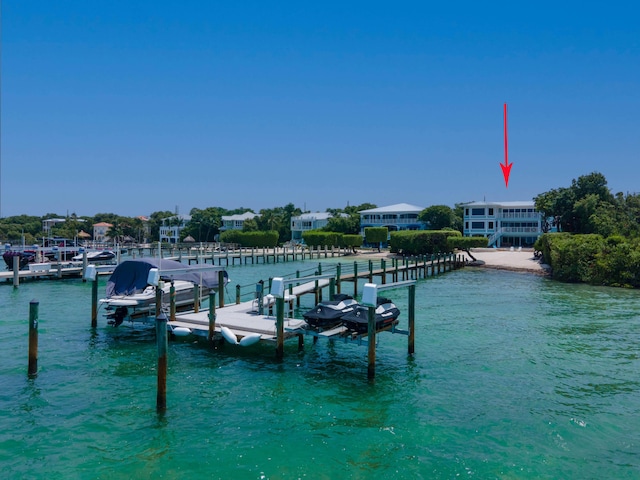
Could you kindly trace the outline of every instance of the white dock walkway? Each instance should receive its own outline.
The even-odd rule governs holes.
[[[259,315],[256,299],[249,301],[231,305],[216,309],[215,330],[216,335],[221,335],[222,326],[228,328],[239,340],[249,335],[261,334],[260,340],[276,342],[277,335],[275,311],[273,315]],[[176,314],[176,320],[167,323],[169,329],[180,328],[188,328],[192,334],[200,336],[208,336],[209,326],[209,310],[197,312],[189,312]],[[307,325],[304,320],[284,317],[284,339],[305,333]],[[293,302],[297,296],[311,292],[316,286],[316,280],[292,287],[292,293],[285,293],[285,302]],[[263,308],[268,311],[273,304],[275,299],[271,294],[263,297]],[[330,284],[328,279],[321,279],[317,281],[319,287],[325,287]]]

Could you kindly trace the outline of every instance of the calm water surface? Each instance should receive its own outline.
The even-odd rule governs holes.
[[[286,343],[284,361],[276,361],[273,346],[260,344],[245,348],[224,345],[212,350],[205,342],[186,338],[169,343],[168,411],[160,416],[155,410],[157,353],[153,331],[146,328],[110,328],[100,316],[98,329],[90,329],[91,285],[78,280],[46,281],[0,286],[0,326],[2,333],[0,375],[0,464],[4,478],[232,478],[236,479],[425,478],[567,479],[640,478],[640,297],[637,291],[560,284],[529,274],[468,269],[417,282],[416,294],[416,354],[407,356],[407,336],[380,334],[375,382],[367,381],[366,347],[351,344],[305,341],[305,351],[298,352],[296,340]],[[311,262],[229,267],[232,284],[250,285],[258,279],[313,267]],[[39,373],[35,379],[27,379],[28,314],[31,299],[39,300]],[[406,313],[407,291],[403,289],[385,293]],[[312,307],[313,298],[307,295],[301,309]]]

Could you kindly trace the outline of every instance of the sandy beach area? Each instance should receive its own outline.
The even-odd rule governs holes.
[[[474,258],[480,262],[475,268],[489,268],[513,271],[528,272],[543,275],[549,274],[549,266],[541,263],[534,257],[534,253],[532,249],[524,249],[520,251],[516,250],[512,251],[508,249],[479,248],[470,250]],[[360,251],[357,256],[372,258],[392,258],[394,255],[384,251],[379,253],[374,251]],[[473,261],[466,253],[462,253],[468,261]]]

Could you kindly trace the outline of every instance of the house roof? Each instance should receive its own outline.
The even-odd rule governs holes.
[[[424,210],[424,207],[414,205],[405,203],[401,203],[397,204],[387,206],[371,209],[359,211],[360,214],[367,213],[419,213]]]
[[[298,216],[292,217],[292,220],[327,220],[332,217],[332,214],[328,212],[316,212],[314,213],[305,213]],[[349,216],[347,214],[341,213],[339,216],[347,218]]]
[[[95,227],[112,227],[113,225],[109,223],[105,222],[100,222],[93,225]]]
[[[493,206],[513,208],[518,207],[524,207],[531,208],[535,206],[535,203],[532,201],[518,201],[496,202],[490,202],[482,201],[484,202],[477,201],[463,204],[465,206]]]
[[[252,212],[246,212],[242,214],[237,214],[229,216],[223,216],[221,217],[223,221],[227,221],[244,220],[252,219],[260,215],[257,214]]]

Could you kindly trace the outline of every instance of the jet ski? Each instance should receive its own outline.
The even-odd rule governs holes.
[[[382,330],[397,323],[397,319],[400,315],[400,311],[390,299],[382,297],[378,297],[377,302],[377,306],[375,312],[375,319],[376,331]],[[345,326],[350,330],[359,333],[368,333],[368,307],[359,304],[354,307],[353,311],[346,314],[342,317]]]
[[[359,303],[352,297],[345,294],[335,294],[332,300],[319,303],[308,311],[303,314],[303,318],[311,327],[316,328],[324,329],[336,326],[342,323],[342,317],[346,314],[352,312]]]

